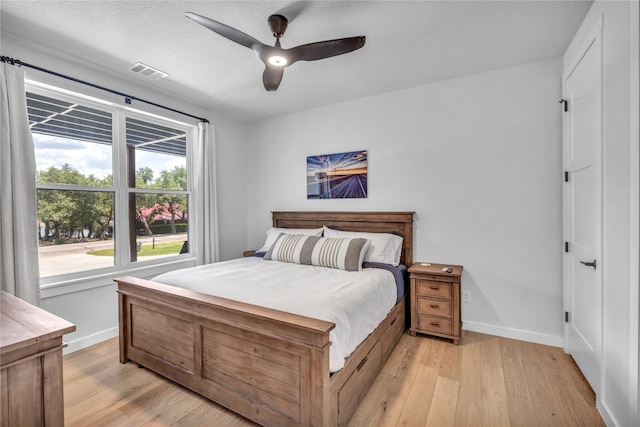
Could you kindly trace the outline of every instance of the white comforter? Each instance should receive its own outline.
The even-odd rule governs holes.
[[[169,272],[155,277],[155,281],[200,292],[333,322],[337,325],[330,333],[330,372],[336,372],[344,366],[345,360],[355,349],[377,326],[386,316],[395,304],[397,293],[394,278],[390,272],[379,269],[365,269],[360,272],[349,272],[337,269],[264,260],[257,257],[249,257]]]

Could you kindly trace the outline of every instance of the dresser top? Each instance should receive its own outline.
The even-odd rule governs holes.
[[[0,297],[1,318],[0,323],[0,354],[4,354],[17,349],[25,347],[75,331],[75,325],[48,312],[32,305],[12,295],[2,291]]]
[[[421,262],[417,262],[412,265],[409,269],[409,273],[420,274],[430,274],[447,275],[460,277],[462,274],[463,266],[448,264],[429,263]],[[452,270],[450,274],[442,270],[447,268]]]

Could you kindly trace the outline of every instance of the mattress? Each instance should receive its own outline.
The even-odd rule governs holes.
[[[332,322],[337,326],[330,332],[330,372],[336,372],[344,366],[345,360],[368,335],[379,325],[396,303],[398,294],[394,274],[384,269],[376,268],[365,268],[359,272],[350,272],[337,269],[265,260],[258,257],[248,257],[174,271],[157,276],[153,280],[166,284],[208,294]]]

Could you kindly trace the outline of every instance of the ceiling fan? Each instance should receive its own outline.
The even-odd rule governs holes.
[[[276,40],[273,47],[265,44],[246,34],[236,29],[194,13],[186,12],[185,16],[224,37],[253,50],[266,66],[263,75],[263,81],[266,91],[274,91],[278,88],[283,76],[284,69],[298,61],[314,61],[347,53],[363,47],[365,43],[365,36],[360,36],[310,43],[287,49],[281,48],[280,39],[285,33],[288,23],[287,17],[277,14],[271,15],[268,19],[268,24]]]

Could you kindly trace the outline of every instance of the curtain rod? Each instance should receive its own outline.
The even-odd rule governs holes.
[[[50,74],[69,80],[96,88],[116,95],[123,96],[126,104],[131,104],[132,100],[138,101],[183,115],[193,118],[205,123],[209,123],[208,119],[189,114],[184,112],[149,101],[111,89],[95,84],[69,76],[23,62],[17,59],[6,56],[0,56],[1,62],[10,64],[19,67],[23,66]]]

